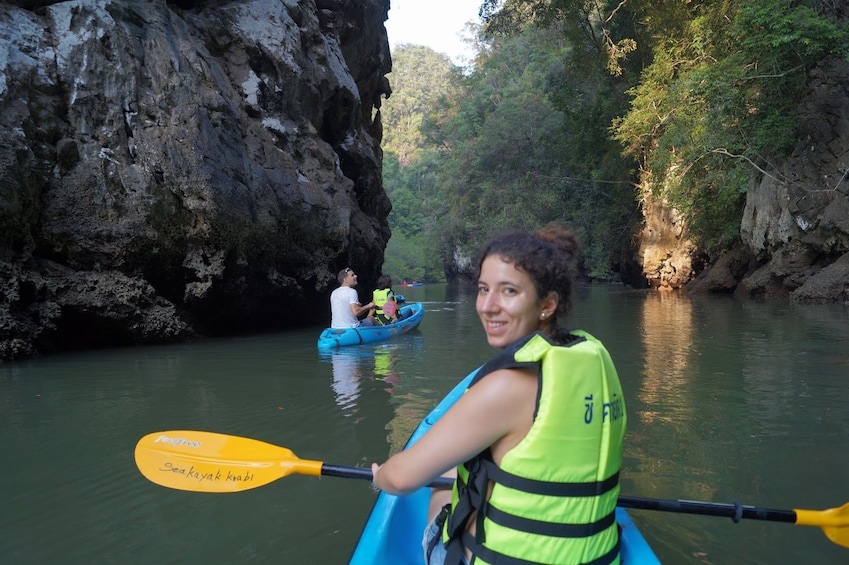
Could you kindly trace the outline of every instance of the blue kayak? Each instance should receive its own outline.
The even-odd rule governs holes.
[[[405,565],[423,565],[421,541],[427,518],[427,510],[430,497],[430,488],[422,488],[408,496],[395,496],[381,492],[377,498],[348,565],[369,565],[382,564]],[[626,565],[660,565],[659,560],[625,510],[617,507],[616,518],[621,528],[621,564]],[[473,371],[451,391],[419,425],[408,441],[407,445],[414,443],[443,415],[463,393],[468,386],[476,371]]]
[[[328,349],[342,346],[357,345],[389,339],[393,336],[405,333],[417,327],[421,321],[424,313],[423,303],[412,303],[402,306],[399,310],[399,315],[402,319],[395,323],[386,325],[362,326],[354,328],[327,328],[320,334],[317,344],[319,349]]]

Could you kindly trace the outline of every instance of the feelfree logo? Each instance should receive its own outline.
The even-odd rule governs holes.
[[[172,445],[176,447],[183,446],[197,448],[201,446],[203,442],[196,441],[192,441],[181,437],[177,438],[172,438],[165,435],[160,435],[153,443],[166,443]]]

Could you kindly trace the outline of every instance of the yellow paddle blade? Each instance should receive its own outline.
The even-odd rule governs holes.
[[[152,433],[140,438],[135,449],[135,461],[140,472],[149,480],[159,485],[173,489],[213,493],[238,492],[262,486],[293,473],[320,476],[323,462],[299,459],[291,450],[253,439],[211,432],[179,430]]]
[[[802,525],[817,526],[821,527],[827,537],[833,542],[844,547],[849,547],[849,503],[843,504],[843,506],[820,511],[795,509],[796,515],[796,525]]]

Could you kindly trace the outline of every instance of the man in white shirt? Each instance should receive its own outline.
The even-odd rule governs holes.
[[[332,292],[330,299],[332,315],[331,328],[347,328],[374,325],[373,316],[373,301],[364,306],[360,304],[357,291],[353,287],[357,286],[357,276],[352,269],[347,268],[339,272],[337,279],[341,286]],[[358,317],[368,311],[368,317],[360,321]]]

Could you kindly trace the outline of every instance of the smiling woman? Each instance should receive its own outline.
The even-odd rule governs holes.
[[[432,0],[428,2],[422,2],[418,0],[392,0],[388,18],[385,25],[392,48],[402,44],[424,45],[440,53],[447,54],[455,64],[462,65],[474,56],[473,48],[463,39],[463,31],[468,22],[479,23],[478,13],[482,0]]]
[[[622,387],[610,356],[602,343],[582,330],[565,330],[557,324],[571,311],[576,234],[560,225],[551,225],[532,233],[515,232],[494,238],[484,249],[479,260],[476,310],[490,346],[502,351],[472,375],[468,387],[425,435],[381,465],[372,465],[375,486],[391,494],[411,494],[442,476],[457,477],[453,489],[433,489],[422,549],[428,565],[465,565],[479,559],[490,564],[510,555],[517,562],[552,563],[576,562],[611,563],[620,561],[620,537],[615,518],[626,421]]]

